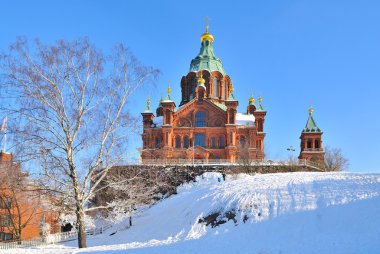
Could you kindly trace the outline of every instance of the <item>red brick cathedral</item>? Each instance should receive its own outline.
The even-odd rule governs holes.
[[[168,88],[166,97],[161,99],[154,115],[151,109],[149,99],[145,110],[142,114],[143,118],[143,147],[141,155],[143,161],[153,159],[183,159],[187,160],[198,159],[207,161],[214,160],[225,160],[231,162],[235,162],[240,159],[246,159],[255,160],[264,158],[264,140],[265,136],[264,127],[266,112],[263,108],[261,96],[256,102],[252,96],[249,98],[246,113],[237,113],[238,100],[233,95],[234,90],[231,78],[227,74],[224,69],[221,60],[215,55],[213,46],[214,38],[208,31],[207,24],[206,31],[201,37],[201,46],[199,54],[191,61],[189,73],[181,79],[182,98],[178,108],[172,99],[170,93],[172,89]]]

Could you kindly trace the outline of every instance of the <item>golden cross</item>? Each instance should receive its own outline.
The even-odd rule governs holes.
[[[206,33],[208,33],[209,21],[209,17],[206,16]]]

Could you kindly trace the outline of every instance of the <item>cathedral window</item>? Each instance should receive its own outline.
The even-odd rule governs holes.
[[[205,147],[205,134],[195,134],[195,146]]]
[[[213,90],[214,97],[219,97],[218,81],[217,77],[214,77]]]
[[[211,146],[212,148],[216,148],[216,138],[215,137],[211,139]]]
[[[177,148],[181,148],[181,139],[178,135],[175,140],[175,147]]]
[[[222,148],[226,147],[225,146],[225,141],[224,137],[220,137],[219,143],[219,147]]]
[[[160,148],[161,146],[161,139],[160,138],[156,138],[156,148]]]
[[[193,99],[195,96],[195,80],[193,77],[191,80],[191,92],[190,99]]]
[[[206,125],[205,120],[206,116],[205,112],[201,111],[198,111],[195,115],[195,127],[205,127]]]
[[[186,135],[184,138],[184,148],[188,148],[189,146],[189,139]]]
[[[309,139],[307,141],[307,147],[310,151],[312,148],[312,141],[313,140]]]
[[[318,149],[320,148],[320,142],[317,138],[315,141],[315,148]]]
[[[170,125],[171,124],[170,121],[170,110],[166,110],[166,123],[164,124]]]
[[[240,136],[240,145],[241,147],[245,147],[245,137],[244,136]]]

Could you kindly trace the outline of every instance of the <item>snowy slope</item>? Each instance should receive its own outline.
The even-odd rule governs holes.
[[[185,184],[179,188],[178,194],[160,202],[135,219],[133,227],[127,230],[118,231],[114,236],[102,235],[87,240],[92,247],[82,251],[68,246],[49,246],[45,249],[19,251],[15,253],[161,253],[277,253],[380,253],[380,174],[328,173],[298,173],[268,174],[251,176],[243,175],[233,178],[229,176],[226,182],[217,182],[217,173],[209,173],[195,183]],[[221,213],[218,220],[227,220],[224,213],[231,212],[236,215],[235,219],[213,228],[198,221],[215,212]],[[110,233],[117,229],[110,229]]]

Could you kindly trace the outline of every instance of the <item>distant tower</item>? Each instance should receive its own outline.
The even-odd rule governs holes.
[[[317,125],[312,115],[314,111],[310,105],[309,112],[309,116],[305,127],[302,132],[300,137],[301,141],[299,159],[304,159],[312,161],[324,161],[324,152],[322,146],[322,136],[323,132],[321,130]]]

